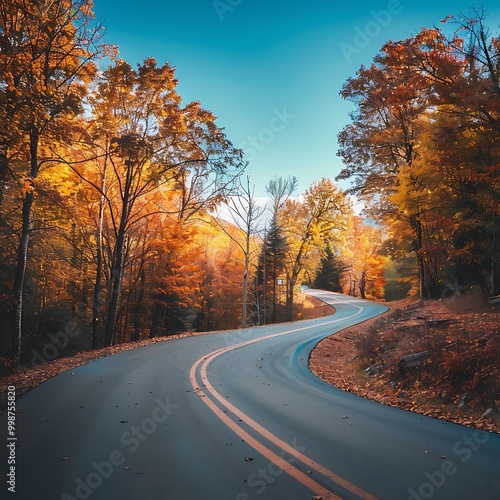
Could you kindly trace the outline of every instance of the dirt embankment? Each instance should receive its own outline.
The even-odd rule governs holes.
[[[500,309],[482,305],[470,296],[446,301],[429,301],[414,303],[407,301],[389,304],[391,310],[383,316],[339,333],[322,341],[311,355],[310,366],[316,375],[335,386],[354,394],[418,413],[489,431],[500,432]]]

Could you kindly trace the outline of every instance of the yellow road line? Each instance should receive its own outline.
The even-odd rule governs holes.
[[[364,500],[376,500],[376,497],[370,494],[319,464],[283,441],[248,416],[232,404],[213,388],[208,378],[207,371],[208,364],[222,354],[244,346],[272,338],[323,326],[352,318],[363,312],[363,308],[359,306],[353,306],[359,309],[357,313],[345,318],[341,318],[317,325],[299,328],[246,341],[227,348],[222,348],[198,359],[190,369],[190,378],[193,389],[199,393],[203,392],[203,396],[208,396],[198,385],[196,379],[196,371],[201,364],[200,373],[201,380],[207,391],[224,407],[266,439],[329,479]],[[341,499],[339,497],[277,455],[249,434],[237,424],[222,410],[208,398],[204,397],[203,401],[228,427],[260,453],[283,470],[326,500]]]

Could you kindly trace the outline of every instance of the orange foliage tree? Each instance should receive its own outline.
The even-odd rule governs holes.
[[[499,294],[498,246],[497,237],[500,221],[498,166],[500,162],[500,137],[498,131],[500,104],[499,69],[500,53],[498,39],[491,36],[484,24],[484,12],[474,11],[474,17],[457,22],[452,16],[444,21],[459,27],[449,38],[439,29],[422,29],[420,33],[403,41],[386,43],[370,68],[361,68],[356,78],[350,79],[343,88],[342,97],[354,100],[356,105],[351,124],[345,128],[339,137],[345,167],[338,178],[353,179],[352,190],[371,203],[371,214],[386,225],[395,245],[415,256],[420,296],[433,296],[451,288],[458,292],[469,286],[479,286],[493,294]]]
[[[52,161],[51,144],[66,141],[72,119],[83,111],[82,102],[88,83],[94,75],[96,68],[93,61],[101,55],[104,49],[99,40],[100,26],[93,23],[93,15],[90,2],[83,0],[15,1],[3,2],[0,11],[0,24],[2,28],[0,35],[0,65],[1,71],[0,110],[2,127],[0,150],[0,165],[1,177],[8,185],[9,193],[13,193],[19,206],[16,235],[19,239],[14,276],[13,294],[10,301],[12,305],[11,337],[11,356],[18,361],[21,349],[24,287],[30,237],[37,228],[33,218],[33,209],[38,190],[37,178],[42,167]],[[4,195],[6,186],[2,185],[0,190]]]
[[[303,201],[293,200],[287,200],[279,216],[279,220],[284,230],[287,242],[285,265],[286,275],[286,316],[289,321],[293,318],[293,308],[295,288],[306,275],[309,281],[314,270],[317,266],[325,240],[329,238],[339,239],[343,237],[348,214],[350,208],[343,192],[327,178],[323,178],[321,181],[313,183],[305,193]]]

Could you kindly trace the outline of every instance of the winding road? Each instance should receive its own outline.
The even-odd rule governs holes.
[[[16,419],[16,492],[12,494],[3,486],[8,498],[27,500],[213,500],[407,499],[495,500],[500,498],[500,436],[417,415],[360,398],[330,386],[309,372],[308,361],[311,350],[324,337],[386,311],[384,305],[311,289],[307,292],[336,307],[336,313],[326,318],[175,339],[124,352],[82,366],[52,378],[18,399]],[[2,429],[7,429],[6,411],[0,417]]]

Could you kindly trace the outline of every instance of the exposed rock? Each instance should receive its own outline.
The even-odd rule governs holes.
[[[494,296],[496,297],[492,297],[489,301],[490,306],[491,305],[495,305],[500,304],[500,296]]]
[[[401,358],[398,363],[397,366],[400,372],[404,375],[407,369],[417,367],[424,363],[428,358],[429,356],[427,351],[420,352],[407,355]]]
[[[488,419],[497,418],[498,416],[495,411],[491,408],[488,408],[484,413],[481,418],[484,419]]]
[[[467,404],[467,402],[469,395],[468,393],[465,393],[462,397],[459,404],[458,403],[458,408],[465,408]]]
[[[382,370],[382,369],[381,365],[377,364],[378,365],[372,365],[365,369],[365,375],[368,376],[372,376],[377,374],[381,372]]]
[[[452,323],[454,321],[451,319],[430,319],[426,322],[428,326],[440,327],[448,325]]]

